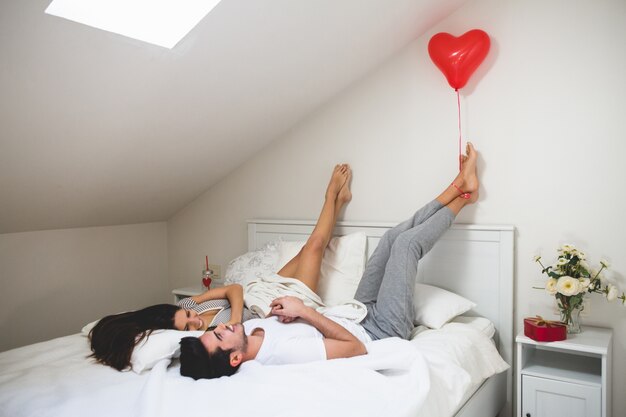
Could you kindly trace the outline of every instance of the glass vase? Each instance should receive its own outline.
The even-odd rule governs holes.
[[[581,332],[580,319],[580,314],[583,309],[583,305],[579,305],[581,306],[574,307],[569,310],[561,310],[560,315],[561,317],[561,321],[567,325],[567,334],[577,334]]]

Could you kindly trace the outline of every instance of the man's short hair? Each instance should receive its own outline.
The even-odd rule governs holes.
[[[191,377],[195,380],[202,379],[210,379],[233,375],[239,369],[240,363],[236,367],[230,366],[230,354],[233,350],[223,350],[217,347],[216,351],[210,354],[200,340],[196,337],[183,337],[180,342],[181,347],[180,364],[180,371],[181,375]]]

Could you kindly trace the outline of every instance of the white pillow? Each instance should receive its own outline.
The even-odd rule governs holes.
[[[275,272],[277,272],[285,266],[292,258],[296,256],[303,247],[307,241],[282,241],[282,240],[278,242],[278,259],[275,268]]]
[[[133,350],[131,357],[131,369],[138,374],[145,370],[149,370],[158,362],[163,359],[169,359],[180,356],[180,347],[179,343],[182,338],[187,336],[198,337],[202,335],[205,331],[183,331],[167,329],[153,331],[151,335],[138,344]],[[86,336],[93,327],[100,321],[96,320],[87,324],[81,329],[81,333]]]
[[[89,333],[94,326],[98,323],[100,319],[99,319],[85,325],[81,330],[81,332],[84,336],[88,336]]]
[[[317,292],[327,306],[342,304],[346,301],[353,299],[360,280],[363,274],[366,258],[366,249],[367,239],[364,233],[356,233],[338,237],[333,237],[325,251],[321,266],[320,277]],[[295,242],[281,241],[279,251],[280,255],[276,270],[279,270],[298,253],[306,242],[300,241]]]
[[[468,325],[478,330],[489,338],[493,338],[495,334],[495,327],[493,323],[489,319],[482,317],[458,316],[453,319],[450,323],[459,323]]]
[[[171,330],[158,330],[153,332],[148,338],[141,342],[135,347],[131,356],[131,369],[138,374],[145,370],[149,370],[158,362],[163,359],[169,359],[180,356],[180,340],[184,337],[200,337],[205,331],[187,331]]]
[[[441,328],[444,324],[475,307],[475,303],[449,291],[434,286],[423,284],[416,284],[414,294],[414,307],[415,309],[414,324],[419,325],[424,325],[430,328],[437,329]]]
[[[228,264],[224,277],[225,279],[224,284],[227,285],[236,283],[240,284],[244,287],[251,281],[276,272],[276,265],[279,257],[278,246],[278,242],[270,242],[263,248],[259,250],[248,252],[234,259]]]

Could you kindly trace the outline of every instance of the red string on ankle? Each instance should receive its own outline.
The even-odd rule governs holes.
[[[452,183],[450,184],[460,193],[460,197],[464,199],[469,199],[471,195],[471,193],[467,193],[461,190],[456,184]]]

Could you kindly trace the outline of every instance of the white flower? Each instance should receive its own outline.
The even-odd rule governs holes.
[[[532,260],[541,265],[542,272],[548,276],[544,287],[545,291],[567,305],[573,302],[577,303],[582,300],[584,293],[599,293],[606,297],[607,301],[619,300],[626,306],[626,293],[618,293],[618,286],[610,276],[604,277],[604,270],[610,267],[609,262],[605,259],[600,259],[600,267],[594,269],[589,265],[585,252],[578,250],[573,244],[562,244],[557,249],[558,255],[556,260],[550,265],[546,267],[541,263],[541,255],[534,255]]]
[[[556,286],[558,292],[566,296],[572,296],[578,294],[580,291],[580,284],[578,280],[569,276],[563,276],[558,279]]]
[[[589,271],[592,278],[597,278],[600,282],[604,282],[605,278],[603,273],[597,274],[599,273],[598,269],[593,268],[589,270]]]
[[[588,288],[590,284],[590,279],[588,278],[579,278],[580,287],[581,291],[586,291]]]
[[[551,278],[546,282],[545,289],[550,295],[555,295],[557,292],[557,287],[556,289],[557,284],[557,280],[555,278]]]
[[[617,287],[611,284],[609,284],[607,288],[607,293],[606,295],[607,301],[613,301],[617,298],[618,294],[618,290]]]
[[[602,286],[602,281],[598,279],[595,279],[594,281],[593,279],[590,285],[590,289],[594,291],[595,293],[597,290],[601,290]]]

